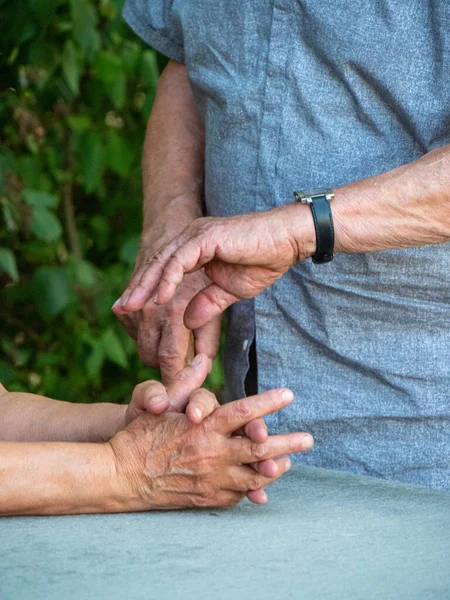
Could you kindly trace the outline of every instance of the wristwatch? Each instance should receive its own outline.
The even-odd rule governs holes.
[[[312,261],[317,264],[321,264],[329,262],[333,259],[334,241],[334,231],[333,222],[330,204],[335,195],[332,190],[324,188],[311,190],[294,192],[294,196],[295,200],[310,206],[312,213],[316,235],[316,252],[312,257]]]

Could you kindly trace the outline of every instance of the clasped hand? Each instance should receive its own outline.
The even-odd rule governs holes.
[[[223,411],[214,395],[206,389],[199,389],[208,372],[209,362],[206,356],[198,355],[189,366],[178,373],[171,385],[166,387],[161,383],[153,381],[144,382],[135,388],[125,419],[129,427],[126,431],[141,432],[135,438],[142,452],[136,457],[137,465],[143,452],[147,452],[146,443],[151,449],[147,464],[166,459],[165,476],[169,477],[168,464],[173,464],[185,457],[194,444],[199,452],[207,454],[215,471],[214,479],[225,477],[229,466],[239,466],[235,460],[234,451],[228,454],[229,450],[222,439],[218,448],[219,438],[211,434],[207,437],[205,430],[200,428],[208,422],[216,423],[222,419],[221,414],[230,410]],[[246,438],[240,445],[252,447],[255,460],[250,460],[244,469],[231,469],[240,478],[236,485],[242,486],[245,480],[247,486],[227,489],[240,494],[219,494],[215,500],[221,502],[225,497],[229,500],[246,495],[253,503],[260,504],[266,502],[267,498],[262,486],[268,485],[289,469],[290,462],[284,458],[274,460],[274,456],[307,449],[312,446],[313,440],[309,434],[296,434],[301,445],[295,445],[295,438],[287,436],[275,436],[281,443],[282,453],[264,456],[264,449],[268,451],[270,444],[266,426],[261,416],[292,402],[292,392],[284,390],[285,397],[280,399],[281,391],[273,391],[267,396],[266,409],[259,407],[260,417],[252,417],[251,409],[264,395],[229,404],[239,415],[240,422],[235,429],[228,432],[235,440]],[[196,467],[192,461],[190,468],[190,477],[207,483],[213,473],[203,472],[200,462]],[[188,502],[202,502],[195,494],[195,500],[189,496]],[[146,425],[137,429],[136,420]],[[124,452],[127,457],[130,449],[124,447]],[[159,454],[153,454],[157,443]],[[181,430],[185,431],[186,436],[179,435]],[[189,444],[189,448],[183,448],[183,443]],[[155,416],[149,419],[148,412]],[[161,473],[161,464],[156,471]],[[123,439],[122,433],[118,439]],[[294,441],[294,446],[288,445]]]
[[[265,440],[256,442],[246,436],[236,436],[236,432],[243,431],[251,423],[270,413],[280,410],[292,402],[293,394],[288,390],[274,390],[218,407],[215,400],[211,403],[211,394],[205,390],[196,390],[190,396],[188,411],[192,413],[191,417],[175,412],[166,412],[160,415],[143,414],[134,420],[108,442],[112,452],[117,479],[121,484],[117,497],[133,498],[133,505],[127,504],[127,510],[171,509],[187,507],[234,506],[247,494],[254,503],[264,503],[267,499],[262,487],[272,483],[290,468],[290,459],[282,456],[308,449],[313,445],[311,435],[300,433],[269,436],[265,435]],[[272,475],[262,473],[263,468],[255,469],[254,465],[262,465],[263,461],[273,469]],[[191,418],[203,406],[203,414],[193,423]]]
[[[230,305],[242,299],[256,296],[282,276],[296,260],[302,260],[313,253],[315,241],[311,216],[308,208],[297,204],[292,204],[266,211],[226,218],[201,218],[196,220],[179,235],[141,263],[121,297],[113,306],[114,312],[122,319],[127,315],[140,310],[153,298],[153,305],[164,305],[173,299],[178,288],[184,281],[186,275],[204,269],[206,277],[203,286],[190,300],[185,309],[184,324],[189,330],[197,330],[216,318]]]

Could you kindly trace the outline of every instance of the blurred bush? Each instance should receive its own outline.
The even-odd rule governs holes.
[[[109,309],[128,281],[138,247],[141,224],[141,147],[163,59],[137,39],[121,18],[122,0],[0,0],[0,71],[2,86],[0,101],[0,287],[0,381],[11,390],[25,390],[75,402],[126,401],[136,382],[159,375],[144,367],[138,359],[134,342],[125,334]],[[208,385],[217,392],[222,383],[222,370],[217,362]]]

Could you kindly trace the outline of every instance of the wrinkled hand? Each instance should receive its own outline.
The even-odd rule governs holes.
[[[214,394],[205,389],[198,389],[203,383],[209,370],[210,360],[204,355],[199,355],[194,358],[191,365],[179,372],[170,386],[165,386],[161,383],[156,381],[146,381],[136,386],[125,416],[126,425],[146,412],[151,414],[158,415],[166,411],[175,412],[185,412],[190,422],[194,424],[199,424],[220,406]],[[256,443],[264,443],[268,436],[266,423],[260,418],[246,423],[243,429],[234,432],[235,435],[244,435]],[[255,470],[267,477],[275,477],[278,473],[278,467],[276,462],[270,459],[252,465]],[[253,490],[248,493],[249,499],[255,502],[264,497],[264,490]]]
[[[217,316],[204,326],[197,328],[193,331],[195,348],[190,348],[190,332],[183,323],[183,317],[187,306],[197,293],[212,283],[202,269],[200,271],[186,277],[171,300],[163,306],[157,306],[154,302],[150,301],[143,303],[139,311],[132,313],[126,313],[122,308],[119,301],[114,304],[112,309],[130,336],[136,340],[140,359],[148,366],[160,369],[162,381],[167,384],[171,383],[176,375],[184,366],[190,351],[199,354],[206,354],[210,359],[214,359],[218,351],[220,339],[221,317]],[[127,289],[138,287],[141,279],[153,254],[150,249],[146,248],[139,253],[135,271],[130,281]]]
[[[184,323],[189,329],[198,329],[223,312],[227,307],[241,299],[256,296],[282,276],[296,260],[303,260],[314,248],[314,233],[309,244],[312,221],[309,208],[296,204],[292,204],[266,211],[228,218],[200,218],[195,221],[170,243],[162,247],[141,272],[140,278],[127,288],[119,301],[122,313],[127,313],[139,310],[152,297],[156,305],[163,305],[172,300],[177,289],[184,280],[186,273],[191,273],[205,267],[205,272],[212,282],[201,290],[190,302],[185,312]],[[305,230],[304,238],[308,241],[300,249],[295,231],[302,222]]]
[[[115,458],[115,468],[120,480],[128,488],[125,495],[135,498],[133,510],[164,509],[192,507],[235,506],[249,490],[257,490],[271,483],[290,468],[290,460],[286,458],[277,458],[278,475],[270,478],[256,472],[249,465],[255,462],[309,449],[313,445],[310,434],[296,433],[271,436],[263,443],[256,443],[246,438],[233,437],[234,432],[249,422],[281,409],[292,402],[293,394],[288,390],[273,390],[259,395],[234,402],[218,408],[200,424],[192,424],[185,414],[167,413],[157,416],[145,414],[135,420],[125,429],[112,438],[109,443]],[[259,502],[264,503],[268,498],[262,497]]]

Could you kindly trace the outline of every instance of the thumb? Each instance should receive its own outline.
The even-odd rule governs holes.
[[[216,284],[213,283],[199,292],[191,301],[186,309],[184,317],[184,323],[187,328],[195,330],[203,326],[214,318],[220,315],[232,304],[240,300],[239,297],[225,290]]]
[[[212,362],[205,354],[199,354],[193,360],[191,364],[180,371],[175,377],[173,381],[167,388],[167,392],[170,402],[170,410],[174,412],[183,412],[193,391],[201,387],[211,369]]]

